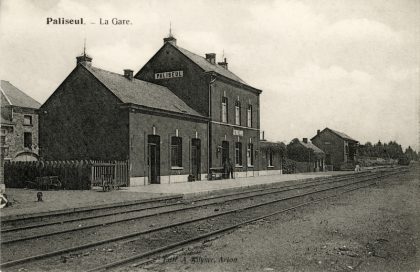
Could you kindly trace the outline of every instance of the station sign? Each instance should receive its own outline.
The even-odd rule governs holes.
[[[233,131],[233,135],[236,136],[243,136],[243,131],[242,130],[238,130],[234,129]]]
[[[178,78],[183,77],[183,71],[181,70],[179,71],[171,71],[167,72],[155,73],[155,79],[165,79]]]

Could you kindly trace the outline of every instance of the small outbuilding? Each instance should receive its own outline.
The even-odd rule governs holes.
[[[307,138],[303,138],[302,141],[296,138],[291,141],[287,147],[288,158],[292,160],[296,161],[296,170],[299,172],[313,172],[324,171],[325,167],[325,153],[319,148],[310,142],[309,142]]]
[[[354,169],[355,165],[355,161],[359,142],[346,134],[335,130],[333,130],[327,127],[323,131],[318,130],[317,133],[311,140],[313,144],[325,152],[325,164],[332,167],[335,170],[350,169]]]

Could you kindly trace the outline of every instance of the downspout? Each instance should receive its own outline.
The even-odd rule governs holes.
[[[211,142],[212,140],[211,135],[211,131],[212,111],[212,85],[216,80],[216,78],[214,74],[210,74],[210,80],[208,88],[208,105],[209,115],[208,113],[209,118],[207,130],[208,130],[208,138],[207,136],[208,144],[208,157],[207,155],[208,161],[208,173],[207,178],[209,181],[211,170],[210,172],[212,157]]]

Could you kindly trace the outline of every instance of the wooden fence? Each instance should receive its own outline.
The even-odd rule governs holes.
[[[37,178],[53,176],[59,178],[61,185],[61,189],[84,190],[91,189],[99,179],[106,177],[112,178],[112,180],[118,187],[123,186],[128,186],[129,178],[129,170],[127,161],[103,161],[82,160],[78,161],[47,161],[25,162],[8,162],[4,164],[4,180],[7,188],[27,188],[33,186],[37,187]],[[97,164],[106,164],[106,166],[100,166]]]
[[[117,187],[128,186],[129,184],[129,170],[127,161],[114,161],[110,162],[102,161],[93,161],[91,168],[91,182],[92,186],[103,186],[104,182],[107,183],[112,182],[113,185]]]

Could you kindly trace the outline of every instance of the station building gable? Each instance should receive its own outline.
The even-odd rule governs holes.
[[[251,87],[243,80],[228,69],[228,64],[226,58],[221,62],[216,62],[216,53],[207,53],[204,58],[177,45],[174,37],[170,36],[164,39],[164,44],[158,51],[140,70],[134,77],[168,87],[173,92],[186,103],[202,115],[209,117],[209,151],[210,171],[222,168],[224,161],[229,159],[234,163],[237,176],[257,175],[260,167],[259,159],[256,155],[259,149],[260,104],[259,97],[261,90]]]

